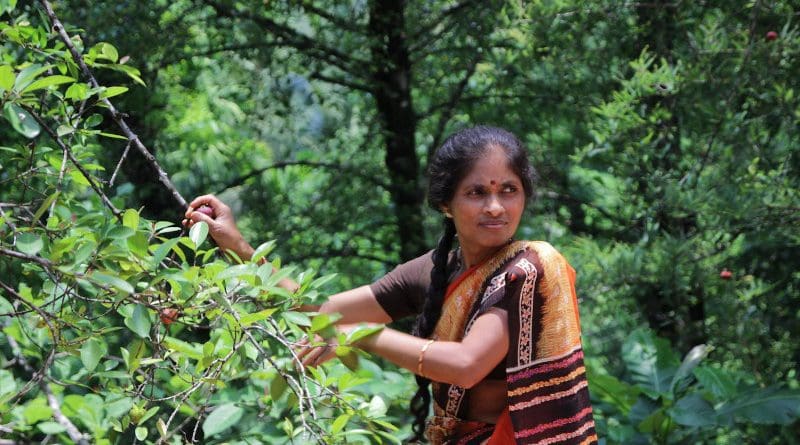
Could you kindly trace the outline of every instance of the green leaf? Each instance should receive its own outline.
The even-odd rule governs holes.
[[[180,240],[179,238],[172,238],[157,247],[153,255],[152,262],[153,267],[155,267],[166,257],[168,253]]]
[[[197,360],[201,360],[203,357],[203,353],[199,346],[195,344],[188,343],[182,340],[173,337],[166,336],[163,340],[165,346],[175,351],[182,353],[191,358]]]
[[[103,120],[103,119],[102,115],[98,114],[93,114],[86,119],[84,124],[86,128],[92,128],[97,126],[101,124]]]
[[[674,393],[681,382],[692,374],[692,372],[697,366],[708,354],[711,349],[707,346],[703,344],[693,347],[686,355],[683,361],[673,377],[670,387],[670,391]]]
[[[590,394],[614,406],[624,414],[627,415],[637,400],[640,390],[636,387],[619,380],[612,375],[592,372],[587,372],[587,379],[589,383]]]
[[[338,346],[335,350],[335,352],[340,361],[350,370],[354,372],[359,369],[359,357],[355,350],[350,347],[346,346]]]
[[[224,431],[236,424],[241,418],[243,414],[243,409],[235,404],[230,403],[221,405],[212,411],[204,422],[202,428],[203,428],[204,436],[207,438]]]
[[[4,115],[16,131],[27,138],[32,139],[39,135],[41,128],[32,116],[24,109],[12,102],[6,102],[4,109]]]
[[[258,312],[244,315],[240,319],[240,324],[245,327],[257,322],[264,320],[272,316],[279,308],[272,308],[264,310]]]
[[[31,255],[36,255],[44,247],[44,243],[39,235],[32,233],[23,233],[19,235],[18,234],[17,239],[16,246],[19,251],[23,253]]]
[[[97,365],[104,354],[102,344],[97,339],[91,338],[84,343],[80,350],[80,358],[86,370],[90,372],[94,371]]]
[[[35,213],[33,219],[36,220],[40,219],[41,217],[48,208],[50,208],[51,204],[56,200],[60,193],[60,191],[56,191],[50,195],[44,200]]]
[[[351,415],[347,414],[343,414],[338,416],[331,425],[331,434],[335,434],[341,431],[346,425],[351,417]]]
[[[101,272],[94,272],[90,275],[91,278],[100,283],[106,285],[111,286],[125,293],[130,294],[134,293],[134,289],[131,284],[115,275],[112,275]]]
[[[131,236],[135,234],[134,229],[124,226],[114,226],[109,231],[106,236],[111,239],[126,239]]]
[[[282,318],[287,321],[296,325],[301,326],[310,326],[311,322],[310,318],[305,313],[293,311],[286,311],[281,314]]]
[[[671,398],[670,385],[678,365],[678,359],[666,340],[657,337],[650,329],[641,328],[633,331],[625,341],[622,350],[622,357],[634,383],[642,389],[645,394],[654,399],[660,396]]]
[[[130,317],[126,317],[124,321],[126,326],[128,326],[134,333],[143,338],[148,338],[150,333],[151,323],[148,311],[143,305],[136,304]]]
[[[34,400],[26,405],[23,411],[23,415],[27,423],[33,424],[42,420],[46,420],[51,418],[53,413],[51,408],[48,406],[43,398],[39,398]]]
[[[759,388],[741,393],[732,400],[718,407],[717,412],[718,419],[728,422],[733,419],[762,424],[781,424],[785,425],[793,422],[800,418],[800,390],[785,389],[775,386],[765,388]]]
[[[386,413],[388,409],[388,406],[381,396],[375,395],[369,403],[368,408],[367,415],[370,417],[383,417]]]
[[[321,287],[325,284],[333,279],[338,275],[334,273],[335,274],[329,274],[318,278],[312,282],[310,283],[309,287],[313,289],[317,289]]]
[[[66,427],[56,422],[50,421],[45,422],[41,422],[37,424],[37,428],[44,434],[53,435],[61,433],[66,431]]]
[[[703,366],[694,369],[693,372],[704,389],[710,391],[713,395],[719,399],[728,399],[734,396],[737,392],[736,383],[732,377],[727,373],[720,369]]]
[[[13,88],[15,76],[14,71],[12,67],[8,65],[0,65],[0,93],[10,90]]]
[[[136,230],[138,228],[139,218],[140,220],[139,214],[136,210],[132,209],[126,209],[123,215],[123,225],[132,229]]]
[[[251,260],[252,262],[256,263],[260,260],[268,255],[274,248],[276,243],[274,239],[261,244],[257,247],[252,255]]]
[[[146,427],[141,427],[141,426],[135,428],[135,434],[136,438],[140,441],[144,441],[148,435],[148,431]]]
[[[32,83],[39,75],[52,67],[52,65],[43,66],[38,64],[33,64],[20,71],[16,78],[13,89],[18,92],[22,91]]]
[[[197,248],[205,241],[208,234],[209,227],[206,223],[201,221],[191,227],[189,234],[190,239],[192,240]]]
[[[116,86],[108,87],[99,95],[100,99],[106,99],[120,95],[128,91],[128,87]]]
[[[384,325],[359,325],[348,333],[346,343],[349,344],[354,344],[360,340],[375,334],[379,332],[384,329]]]
[[[59,85],[67,83],[75,82],[76,79],[68,76],[58,75],[52,75],[37,80],[32,83],[25,88],[21,93],[30,92],[56,85]]]
[[[65,98],[70,99],[76,101],[82,101],[88,98],[91,94],[89,90],[89,86],[84,83],[76,82],[78,83],[74,83],[68,87],[65,93]]]
[[[288,383],[282,375],[278,374],[270,381],[269,394],[273,401],[279,399],[284,393],[288,388]]]
[[[715,414],[713,407],[697,393],[692,393],[678,400],[674,406],[670,408],[668,412],[674,421],[681,425],[693,427],[701,427],[714,425],[716,423]]]
[[[136,83],[146,87],[146,83],[141,79],[141,72],[136,68],[128,65],[120,64],[113,64],[106,66],[106,68],[125,73],[129,77]]]
[[[119,57],[118,52],[114,46],[105,42],[98,44],[101,48],[102,57],[112,62],[117,62]]]

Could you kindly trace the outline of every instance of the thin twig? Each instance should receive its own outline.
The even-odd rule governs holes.
[[[117,165],[114,170],[112,175],[108,182],[108,186],[113,186],[116,177],[119,171],[129,152],[131,145],[131,141],[129,140]]]
[[[118,219],[121,219],[121,211],[116,208],[100,187],[93,179],[89,172],[85,169],[75,157],[70,149],[61,139],[58,135],[44,120],[40,115],[33,110],[27,107],[23,107],[29,112],[39,124],[59,146],[76,168],[79,170],[91,187],[104,203]]]
[[[138,137],[129,127],[123,117],[123,114],[117,110],[108,98],[99,99],[106,107],[109,111],[112,117],[127,138],[129,142],[133,144],[149,164],[157,173],[159,182],[168,190],[175,201],[184,210],[188,205],[186,201],[171,182],[168,175],[161,167],[153,155],[143,144]],[[61,22],[55,14],[50,3],[46,0],[39,0],[45,10],[53,25],[53,28],[58,34],[70,52],[75,62],[80,68],[83,74],[89,81],[90,85],[95,88],[101,87],[96,79],[75,47]]]

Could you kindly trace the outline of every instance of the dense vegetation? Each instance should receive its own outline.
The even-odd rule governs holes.
[[[448,133],[467,124],[488,123],[509,128],[527,142],[540,177],[536,196],[523,221],[519,237],[548,240],[566,255],[578,271],[584,341],[598,432],[606,443],[798,443],[800,435],[800,230],[800,79],[800,11],[792,1],[755,2],[479,1],[303,1],[155,0],[147,2],[65,0],[60,2],[0,0],[0,375],[0,444],[35,442],[82,443],[210,443],[401,442],[409,435],[407,402],[414,388],[411,376],[345,345],[337,351],[342,360],[307,370],[295,363],[289,345],[307,331],[331,335],[333,318],[297,312],[297,306],[372,279],[432,246],[439,229],[433,214],[423,207],[425,160]],[[178,224],[188,197],[211,192],[219,194],[235,208],[242,228],[262,256],[280,268],[224,257],[208,240],[204,224],[186,234]],[[275,286],[287,274],[304,285],[294,296]]]

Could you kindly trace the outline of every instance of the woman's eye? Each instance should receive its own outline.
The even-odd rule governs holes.
[[[472,189],[467,191],[467,195],[470,196],[479,196],[483,194],[483,191],[479,189]]]
[[[506,193],[513,193],[517,191],[519,189],[515,186],[507,186],[503,188],[503,192]]]

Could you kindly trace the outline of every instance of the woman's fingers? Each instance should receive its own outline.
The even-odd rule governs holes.
[[[335,344],[325,343],[319,344],[323,340],[317,335],[314,344],[306,338],[299,340],[293,348],[299,361],[305,366],[309,366],[313,367],[318,366],[335,356]]]

